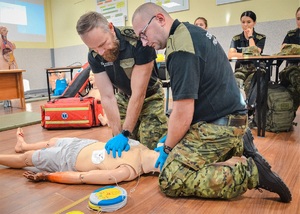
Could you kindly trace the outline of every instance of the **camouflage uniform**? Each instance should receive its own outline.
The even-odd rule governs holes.
[[[131,138],[139,141],[146,146],[151,149],[155,148],[158,141],[162,136],[166,134],[167,130],[167,119],[164,113],[164,91],[162,87],[158,87],[157,92],[153,95],[149,97],[145,98],[144,104],[137,123],[130,137]],[[126,115],[127,108],[129,99],[129,97],[122,93],[117,93],[116,98],[118,103],[121,120],[122,124],[124,122]],[[161,85],[160,80],[156,84]]]
[[[249,158],[243,162],[237,162],[233,165],[226,162],[233,156],[241,156],[243,152],[243,137],[246,125],[241,127],[227,126],[221,126],[209,123],[200,122],[191,126],[184,138],[176,145],[170,153],[159,176],[160,189],[167,195],[172,197],[185,196],[195,196],[205,198],[217,198],[228,199],[236,197],[253,188],[258,185],[258,170],[252,158]]]

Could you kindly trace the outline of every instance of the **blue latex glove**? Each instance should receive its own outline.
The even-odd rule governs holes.
[[[166,135],[162,137],[157,144],[156,148],[157,147],[163,146],[164,142],[165,143],[167,136],[168,135]]]
[[[164,146],[159,146],[161,147],[158,147],[154,149],[155,151],[160,153],[160,154],[155,164],[155,168],[158,168],[160,165],[160,170],[162,170],[162,168],[168,156],[168,154],[164,152]]]
[[[128,142],[130,140],[121,133],[112,138],[106,143],[105,148],[108,154],[110,154],[110,151],[112,151],[113,157],[116,158],[116,153],[118,150],[118,157],[122,157],[121,156],[122,151],[127,151],[131,148]]]

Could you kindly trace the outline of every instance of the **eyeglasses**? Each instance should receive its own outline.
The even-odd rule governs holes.
[[[156,16],[153,16],[149,21],[147,24],[140,33],[139,36],[140,41],[141,39],[146,40],[147,40],[147,37],[145,33],[147,29],[151,22]]]

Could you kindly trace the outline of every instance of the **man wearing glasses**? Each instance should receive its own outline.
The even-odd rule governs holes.
[[[95,82],[101,95],[101,102],[105,110],[113,136],[107,143],[105,148],[108,153],[112,152],[113,156],[116,157],[116,152],[120,158],[123,150],[128,151],[130,148],[128,141],[129,137],[139,141],[151,149],[155,147],[159,138],[166,133],[167,123],[167,119],[164,113],[164,93],[161,82],[158,78],[155,66],[156,53],[154,49],[150,47],[144,47],[131,28],[116,28],[102,15],[96,12],[88,12],[80,17],[77,23],[76,29],[82,40],[89,47],[88,61],[91,67],[95,77]],[[116,87],[117,93],[113,94]]]
[[[192,24],[180,22],[171,18],[169,14],[161,7],[153,3],[145,3],[135,10],[132,20],[134,30],[139,36],[144,46],[148,46],[160,49],[166,48],[166,66],[169,73],[173,99],[172,112],[169,119],[167,135],[155,150],[160,153],[155,165],[160,168],[159,182],[161,190],[167,195],[172,197],[185,196],[196,196],[204,198],[217,198],[228,199],[238,197],[249,189],[256,188],[262,188],[278,194],[283,202],[291,202],[291,194],[288,188],[278,175],[272,172],[270,166],[257,150],[253,142],[253,137],[247,123],[247,111],[233,74],[232,68],[224,51],[214,36],[202,29]]]

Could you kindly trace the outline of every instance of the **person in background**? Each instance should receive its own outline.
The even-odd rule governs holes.
[[[298,7],[296,11],[295,17],[296,15],[296,20],[297,28],[292,30],[288,31],[282,43],[282,48],[287,44],[295,44],[300,45],[300,7]]]
[[[252,11],[246,11],[242,13],[240,17],[241,25],[243,31],[241,34],[235,35],[232,39],[230,46],[230,48],[228,54],[228,58],[237,57],[242,57],[243,55],[243,48],[255,46],[258,48],[259,54],[262,54],[265,44],[266,36],[262,34],[256,32],[254,28],[256,24],[256,14]]]
[[[251,130],[247,128],[247,111],[241,99],[241,95],[233,75],[232,69],[224,50],[213,35],[195,25],[175,20],[161,7],[153,3],[145,3],[136,9],[132,18],[133,29],[140,38],[144,46],[150,46],[158,50],[166,47],[166,66],[169,73],[173,98],[172,112],[168,122],[168,132],[160,141],[156,150],[160,154],[155,166],[160,168],[159,181],[160,189],[169,197],[194,196],[205,198],[217,198],[228,199],[240,196],[249,189],[262,188],[278,194],[283,202],[291,202],[291,194],[288,188],[277,174],[271,171],[270,166],[257,150],[253,142]]]
[[[199,17],[195,19],[194,24],[195,25],[204,29],[207,30],[208,26],[207,20],[203,17]]]
[[[120,158],[123,150],[127,151],[131,148],[127,141],[129,137],[139,141],[151,149],[155,148],[158,140],[166,131],[167,127],[167,118],[164,112],[164,91],[162,87],[162,83],[157,74],[155,61],[156,57],[155,49],[151,47],[143,47],[141,42],[130,27],[121,28],[117,28],[102,15],[96,12],[87,12],[79,18],[76,28],[83,42],[89,47],[88,60],[95,77],[95,83],[101,95],[101,101],[111,128],[113,136],[107,143],[105,147],[108,153],[112,152],[115,158],[117,151]],[[114,95],[115,88],[119,91]]]
[[[294,106],[295,116],[296,116],[297,109],[299,108],[300,104],[300,61],[298,60],[287,60],[286,66],[281,72],[280,70],[279,76],[281,85],[285,86],[288,90],[292,96],[294,102]],[[299,55],[300,53],[300,7],[298,7],[295,14],[296,18],[296,20],[297,28],[292,30],[288,31],[282,43],[281,50],[281,52],[285,54],[286,55],[290,55],[289,51],[297,52]],[[286,46],[290,44],[290,47]]]
[[[246,55],[261,55],[265,46],[266,36],[262,34],[256,32],[254,28],[256,24],[256,18],[257,20],[256,14],[252,11],[246,11],[241,14],[240,19],[241,25],[243,32],[233,37],[231,42],[230,47],[228,54],[228,58],[237,57],[242,57]],[[236,80],[241,91],[246,101],[249,97],[249,92],[252,78],[256,70],[256,67],[252,61],[244,61],[246,60],[241,61],[237,60],[234,73]],[[250,117],[254,111],[250,111],[249,115]],[[253,105],[250,102],[249,106]]]

